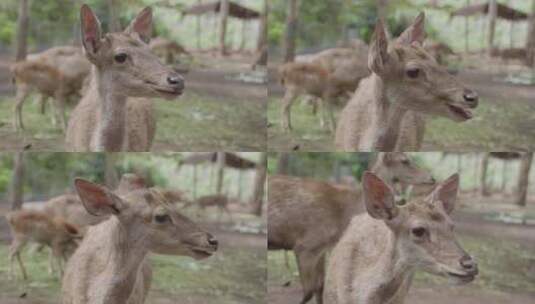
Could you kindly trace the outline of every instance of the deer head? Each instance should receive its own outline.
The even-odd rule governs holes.
[[[394,152],[390,153],[379,153],[373,171],[384,177],[388,177],[392,183],[399,181],[409,184],[435,184],[435,180],[429,171],[418,166],[404,153],[400,152]]]
[[[384,221],[387,226],[393,233],[398,254],[410,267],[423,269],[431,273],[447,277],[458,283],[466,283],[472,281],[478,273],[477,264],[457,242],[454,231],[454,224],[449,215],[453,211],[459,186],[459,175],[455,174],[436,186],[434,190],[427,198],[410,202],[402,206],[395,205],[393,190],[377,176],[370,172],[366,172],[363,178],[364,200],[368,214],[375,219]]]
[[[369,51],[368,65],[371,71],[377,75],[383,80],[387,98],[393,103],[407,109],[444,117],[457,121],[466,121],[473,117],[471,109],[476,108],[478,103],[478,97],[477,93],[467,88],[456,78],[448,73],[446,69],[438,64],[435,60],[422,46],[425,37],[424,26],[424,15],[422,12],[409,27],[394,41],[388,42],[382,21],[378,21]]]
[[[173,205],[167,202],[163,196],[154,190],[142,189],[130,192],[121,198],[105,187],[82,179],[75,179],[75,187],[87,212],[94,215],[114,215],[125,228],[135,234],[135,239],[144,241],[148,250],[157,253],[175,255],[184,255],[199,259],[210,257],[217,250],[218,242],[212,235],[200,229],[197,225],[177,211]]]
[[[82,42],[87,57],[99,72],[99,76],[110,86],[114,87],[109,89],[115,94],[132,97],[157,97],[172,99],[182,94],[184,87],[184,79],[172,69],[161,63],[157,57],[151,51],[148,44],[152,30],[152,11],[150,7],[144,8],[123,32],[102,34],[100,23],[97,17],[85,3],[81,8],[81,20]]]

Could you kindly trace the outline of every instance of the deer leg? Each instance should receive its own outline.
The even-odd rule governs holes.
[[[322,109],[322,118],[323,120],[326,115],[327,117],[328,123],[328,127],[331,132],[335,132],[336,128],[336,124],[333,111],[334,96],[328,92],[327,93],[320,101]]]
[[[29,93],[29,87],[25,86],[27,85],[21,85],[17,87],[15,102],[13,121],[13,125],[15,130],[16,131],[24,129],[24,127],[22,117],[22,108],[25,101]]]
[[[14,257],[16,257],[24,280],[27,280],[27,274],[24,266],[20,256],[20,252],[26,243],[26,239],[14,238],[14,240],[11,245],[9,249],[9,258],[10,262],[9,277],[13,279]]]
[[[63,271],[62,262],[61,260],[62,254],[60,246],[58,242],[54,242],[52,245],[52,254],[58,268],[59,277],[57,278],[61,279],[63,275]]]
[[[303,297],[300,304],[304,304],[311,300],[316,293],[318,279],[317,266],[322,257],[320,253],[311,250],[307,248],[296,248],[295,251],[301,281],[303,290]]]
[[[39,101],[40,110],[40,114],[45,115],[46,113],[46,108],[47,96],[43,94],[41,94]]]
[[[62,87],[56,92],[54,100],[54,105],[55,115],[61,125],[61,127],[65,134],[67,126],[64,107],[66,99],[64,92],[64,88]]]
[[[318,262],[316,271],[316,279],[317,277],[315,294],[316,302],[318,304],[323,304],[323,293],[324,287],[325,269],[326,265],[325,264],[326,257],[324,252],[324,254],[322,254]]]
[[[282,123],[282,127],[283,131],[287,132],[291,130],[292,129],[291,124],[291,107],[294,101],[297,96],[297,92],[292,88],[287,88],[284,96],[282,100],[281,117]]]
[[[48,261],[48,269],[49,275],[53,275],[54,271],[55,271],[54,266],[53,252],[51,248],[50,248],[49,252]]]

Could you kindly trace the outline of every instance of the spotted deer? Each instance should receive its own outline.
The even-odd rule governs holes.
[[[172,100],[183,93],[184,83],[182,76],[160,62],[157,56],[152,53],[147,43],[152,32],[152,10],[148,7],[142,10],[124,32],[102,34],[98,19],[87,5],[83,5],[80,12],[83,45],[86,55],[92,66],[91,82],[87,91],[71,116],[67,130],[66,143],[69,151],[149,151],[152,145],[156,126],[151,98],[158,97]]]
[[[325,124],[325,116],[327,116],[329,128],[333,131],[335,127],[334,116],[332,106],[336,98],[348,96],[354,92],[357,87],[360,80],[366,77],[369,73],[364,61],[357,55],[355,50],[347,49],[330,49],[314,56],[305,62],[297,62],[287,63],[279,67],[279,75],[280,81],[285,89],[285,94],[281,102],[281,121],[283,130],[287,131],[291,130],[291,106],[299,95],[308,95],[320,99],[321,112],[320,121],[323,127]]]
[[[145,302],[152,278],[152,269],[148,257],[149,253],[184,256],[200,259],[208,258],[217,250],[218,242],[212,235],[200,229],[197,225],[177,211],[175,207],[156,191],[148,189],[139,189],[119,196],[104,186],[81,179],[74,180],[76,190],[87,212],[97,216],[109,216],[109,219],[95,226],[90,227],[78,249],[68,262],[62,284],[62,304],[112,303],[119,304],[141,304]]]
[[[317,304],[321,304],[325,269],[325,260],[326,254],[331,248],[336,243],[353,216],[364,211],[364,207],[361,203],[361,189],[335,186],[330,183],[296,177],[272,175],[268,179],[268,250],[293,250],[296,256],[300,278],[304,293],[300,304],[306,303],[315,296]],[[372,170],[389,182],[402,181],[413,184],[423,184],[434,183],[434,179],[428,171],[418,167],[404,153],[380,153],[377,158]]]
[[[478,273],[477,263],[459,244],[455,237],[454,224],[450,215],[454,208],[459,186],[459,176],[455,174],[436,186],[433,192],[425,198],[411,201],[404,205],[396,204],[392,188],[379,177],[370,172],[366,172],[363,177],[363,198],[367,213],[354,217],[332,252],[327,269],[324,297],[324,303],[335,304],[380,304],[384,303],[403,304],[408,292],[415,272],[421,270],[448,278],[455,283],[467,283],[472,281]]]
[[[25,61],[16,63],[11,66],[11,71],[13,75],[13,80],[16,86],[16,93],[13,117],[13,125],[16,130],[24,129],[22,114],[22,107],[29,94],[34,90],[41,94],[41,112],[44,113],[47,98],[52,98],[54,109],[53,122],[56,126],[58,123],[65,132],[66,126],[66,122],[64,106],[69,97],[74,96],[79,96],[85,79],[88,75],[90,70],[90,64],[83,55],[81,49],[70,46],[62,46],[49,49],[40,53],[30,54]]]
[[[59,217],[53,217],[44,212],[29,210],[18,210],[6,213],[6,219],[11,230],[12,240],[9,250],[9,257],[10,265],[8,277],[13,278],[14,258],[17,259],[24,281],[28,279],[27,273],[22,261],[21,252],[28,242],[33,242],[44,246],[48,246],[51,250],[49,257],[49,273],[53,273],[55,266],[60,276],[63,274],[63,264],[74,251],[81,236],[77,227]]]
[[[369,53],[368,66],[373,74],[361,81],[357,90],[343,111],[337,127],[335,144],[338,150],[349,151],[409,151],[406,147],[397,145],[404,118],[408,111],[423,114],[445,117],[457,122],[465,122],[473,117],[472,109],[478,106],[478,94],[469,89],[437,62],[422,46],[424,39],[424,15],[422,12],[410,27],[391,43],[387,40],[382,21],[377,22]],[[414,126],[416,123],[404,122],[406,126]]]

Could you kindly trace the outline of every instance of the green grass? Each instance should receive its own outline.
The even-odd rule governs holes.
[[[265,275],[266,271],[265,254],[262,249],[255,250],[247,249],[234,248],[220,250],[215,256],[202,261],[196,261],[190,258],[184,257],[157,255],[151,256],[153,268],[153,282],[147,303],[152,303],[150,298],[165,297],[171,299],[191,298],[202,299],[203,303],[214,304],[235,304],[262,303],[265,296]],[[25,286],[21,285],[19,281],[9,281],[6,276],[8,268],[7,255],[7,246],[0,244],[0,297],[17,297],[24,292],[31,294],[33,298],[37,297],[54,303],[59,299],[60,285],[59,281],[47,273],[47,257],[47,252],[32,254],[25,250],[23,259],[30,278],[29,283]],[[14,272],[21,277],[17,264]]]
[[[509,293],[535,293],[535,277],[532,270],[535,260],[535,251],[532,249],[515,242],[492,238],[484,237],[464,236],[460,238],[460,242],[465,250],[475,257],[478,261],[480,273],[475,281],[470,284],[471,288],[478,290],[482,290],[497,291]],[[298,274],[293,253],[289,251],[290,257],[290,272],[286,268],[282,251],[275,251],[268,254],[268,282],[271,284],[281,284],[290,280],[298,281]],[[415,286],[436,287],[445,285],[447,279],[423,272],[417,272],[415,279]]]
[[[531,125],[535,118],[535,106],[517,102],[499,102],[483,99],[475,112],[475,118],[465,123],[457,123],[448,119],[428,117],[423,150],[428,151],[494,151],[531,150],[535,149],[535,130]],[[303,151],[328,151],[334,149],[334,135],[319,127],[319,118],[313,115],[310,106],[295,102],[292,108],[292,123],[294,130],[287,134],[283,133],[280,124],[280,99],[271,97],[268,107],[268,119],[272,126],[268,131],[269,149],[275,151],[288,151],[298,144]],[[337,115],[342,111],[338,108]]]
[[[265,106],[260,102],[249,102],[226,100],[211,96],[198,95],[189,93],[174,101],[156,100],[155,105],[157,124],[157,132],[152,151],[213,151],[217,150],[260,151],[265,149]],[[0,97],[0,137],[4,139],[0,146],[0,150],[18,150],[28,144],[32,144],[32,150],[64,151],[64,137],[60,129],[54,127],[51,122],[51,106],[48,107],[47,115],[41,115],[38,110],[38,106],[31,100],[35,96],[31,96],[26,102],[23,109],[23,117],[26,129],[24,132],[14,133],[12,126],[12,117],[13,97]]]

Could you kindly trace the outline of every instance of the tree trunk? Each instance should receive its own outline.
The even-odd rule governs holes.
[[[488,56],[491,57],[493,52],[495,48],[494,43],[495,33],[497,14],[497,0],[490,0],[489,2],[488,23]]]
[[[218,194],[222,194],[224,175],[224,171],[226,162],[225,158],[226,158],[225,152],[217,152],[217,173],[216,188],[216,192]]]
[[[284,62],[292,62],[295,57],[296,41],[298,21],[298,8],[299,0],[288,0],[286,27],[284,42]]]
[[[107,0],[107,4],[109,12],[109,31],[112,32],[117,32],[121,31],[121,27],[119,18],[118,14],[119,10],[118,4],[119,6],[119,1],[115,0]]]
[[[521,159],[520,171],[519,175],[517,191],[516,204],[520,206],[526,206],[529,182],[529,176],[532,163],[533,159],[533,152],[527,152]]]
[[[229,4],[229,0],[221,0],[220,16],[219,25],[219,51],[221,56],[223,56],[227,55],[226,39],[227,25],[228,20]]]
[[[253,197],[252,201],[253,205],[253,214],[260,216],[262,215],[262,207],[264,199],[264,191],[266,179],[267,171],[267,152],[262,152],[260,160],[257,169],[255,179]]]
[[[483,196],[489,196],[489,192],[488,188],[487,179],[488,166],[490,154],[488,153],[484,153],[481,163],[480,187],[480,195]]]
[[[201,48],[201,15],[197,15],[196,18],[196,31],[197,49],[200,50]],[[202,0],[197,0],[197,5],[201,4],[202,2]]]
[[[260,22],[258,38],[257,42],[256,49],[257,52],[261,52],[263,49],[266,44],[267,46],[267,32],[268,14],[269,10],[268,1],[264,0],[263,7],[264,7],[264,11],[261,18]]]
[[[10,196],[11,210],[21,209],[23,202],[23,195],[24,173],[24,152],[17,152],[14,156],[14,164],[11,182],[10,189]]]
[[[290,174],[289,173],[289,160],[290,154],[288,153],[279,153],[277,163],[277,174],[286,175]]]
[[[19,0],[19,7],[17,23],[16,46],[16,52],[15,57],[17,62],[25,59],[27,54],[27,44],[29,21],[29,13],[28,6],[29,8],[28,0]]]
[[[535,0],[532,0],[532,12],[529,21],[529,28],[527,40],[526,50],[527,58],[527,63],[531,66],[535,66]]]
[[[469,51],[469,16],[466,16],[465,19],[465,52],[468,53]],[[466,6],[469,6],[470,4],[470,0],[466,0]]]
[[[118,184],[118,180],[119,180],[117,171],[115,169],[116,155],[112,153],[106,153],[104,154],[105,176],[105,183],[109,188],[114,189],[115,189]]]

